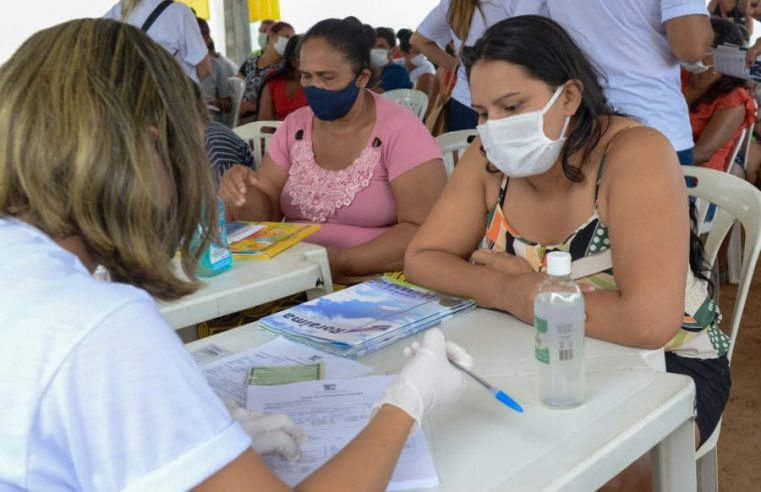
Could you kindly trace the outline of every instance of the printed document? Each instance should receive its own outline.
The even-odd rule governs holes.
[[[308,434],[308,440],[302,445],[300,462],[292,463],[275,455],[262,457],[268,465],[288,486],[294,486],[327,461],[348,443],[365,425],[372,406],[380,397],[393,376],[369,376],[355,379],[328,379],[272,386],[248,386],[247,408],[266,413],[286,413]],[[388,490],[399,490],[434,487],[438,485],[439,481],[424,434],[419,429],[409,437],[395,469]]]
[[[355,361],[325,353],[316,349],[292,342],[282,338],[277,339],[255,348],[206,363],[201,363],[201,368],[207,380],[216,393],[223,399],[231,399],[243,407],[246,401],[246,380],[252,367],[286,366],[304,364],[324,363],[325,371],[325,377],[334,379],[341,378],[353,378],[371,373],[373,368]]]

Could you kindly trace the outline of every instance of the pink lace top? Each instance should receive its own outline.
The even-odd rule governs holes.
[[[371,93],[376,99],[376,123],[365,148],[347,168],[335,171],[322,168],[314,157],[311,135],[313,112],[308,107],[302,108],[289,115],[273,137],[267,152],[275,163],[288,171],[288,178],[281,194],[280,206],[286,220],[293,222],[311,222],[323,224],[321,230],[309,237],[310,241],[322,245],[343,248],[355,246],[373,239],[397,223],[396,203],[389,184],[400,175],[429,160],[442,157],[433,138],[417,117],[405,108],[383,97]]]

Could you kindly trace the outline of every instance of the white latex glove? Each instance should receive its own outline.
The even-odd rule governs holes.
[[[277,454],[293,462],[298,460],[300,456],[300,446],[306,440],[306,435],[300,427],[292,421],[288,415],[282,414],[265,414],[249,410],[240,406],[232,400],[223,400],[232,418],[240,423],[252,438],[252,447],[259,455]]]
[[[432,328],[426,332],[422,343],[416,341],[409,347],[405,348],[405,355],[413,356],[385,391],[380,401],[373,406],[372,417],[383,404],[394,405],[404,410],[419,424],[424,414],[434,408],[455,401],[465,385],[463,374],[449,363],[448,357],[467,368],[473,367],[473,358],[463,348],[452,342],[446,341],[442,332],[437,328]]]

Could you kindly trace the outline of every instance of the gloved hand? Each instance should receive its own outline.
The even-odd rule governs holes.
[[[259,455],[277,454],[293,462],[298,460],[300,456],[300,446],[306,440],[306,435],[300,427],[292,421],[290,417],[284,414],[265,414],[249,410],[240,406],[232,400],[223,400],[232,418],[240,423],[252,438],[252,447]]]
[[[394,405],[404,410],[419,424],[424,414],[437,406],[454,402],[457,398],[465,385],[463,374],[449,363],[448,357],[467,368],[473,367],[473,358],[463,348],[452,342],[446,341],[442,332],[437,327],[426,331],[422,344],[417,341],[405,349],[405,355],[413,356],[385,391],[380,401],[373,406],[372,417],[383,404]]]

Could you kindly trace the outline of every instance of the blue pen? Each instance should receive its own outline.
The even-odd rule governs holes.
[[[504,392],[496,388],[472,372],[456,362],[450,359],[449,358],[450,363],[455,367],[470,377],[481,385],[500,402],[520,413],[523,413],[523,409],[517,402]]]

